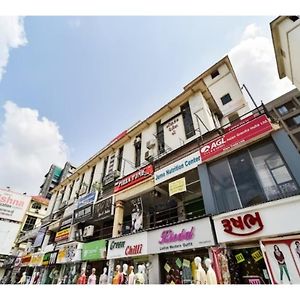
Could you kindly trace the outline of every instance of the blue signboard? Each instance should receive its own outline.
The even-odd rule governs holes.
[[[77,208],[79,208],[94,202],[96,194],[96,192],[92,192],[80,198],[79,199],[77,204]]]

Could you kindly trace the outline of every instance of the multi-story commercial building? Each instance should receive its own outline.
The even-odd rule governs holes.
[[[295,89],[285,94],[266,104],[266,108],[270,114],[276,121],[280,122],[281,126],[285,129],[291,139],[300,152],[300,91],[297,89]]]
[[[51,189],[52,189],[56,186],[62,181],[69,176],[74,173],[75,169],[74,165],[73,167],[69,162],[66,162],[64,168],[61,168],[53,164],[45,176],[45,179],[43,183],[40,187],[40,196],[44,197],[45,198],[50,199],[51,195]]]
[[[295,86],[300,90],[300,60],[299,56],[300,48],[300,21],[299,16],[281,16],[273,20],[270,24],[274,47],[279,77],[280,78],[288,77]]]
[[[75,173],[68,177],[53,189],[47,216],[42,222],[40,243],[31,254],[32,260],[29,264],[35,268],[32,276],[42,283],[76,283],[82,269],[90,276],[92,268],[96,268],[97,282],[104,269],[108,268],[108,282],[116,283],[123,276],[115,272],[116,268],[131,266],[137,274],[136,279],[141,283],[199,283],[197,269],[200,259],[206,262],[206,272],[216,272],[216,280],[221,283],[234,282],[278,282],[271,277],[274,266],[273,260],[268,264],[270,237],[278,240],[278,235],[284,236],[300,232],[295,214],[299,212],[300,161],[298,153],[288,136],[276,122],[272,122],[263,106],[250,112],[229,59],[225,57],[184,87],[184,91],[146,119],[121,133],[106,146],[76,169]],[[214,271],[209,268],[209,258],[214,261]],[[283,218],[289,218],[288,224],[283,223]]]

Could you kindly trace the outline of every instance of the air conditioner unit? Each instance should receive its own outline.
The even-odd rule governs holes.
[[[93,236],[94,230],[94,226],[92,225],[88,225],[90,226],[87,226],[84,228],[83,237],[88,237]]]
[[[80,230],[75,231],[75,240],[78,241],[82,241],[82,229],[78,229]]]
[[[155,147],[156,142],[155,139],[153,139],[148,141],[147,140],[146,145],[147,149],[153,149],[151,148]]]
[[[119,170],[115,170],[114,173],[114,178],[116,178],[120,177],[120,171]]]
[[[150,162],[153,161],[153,151],[151,150],[149,150],[145,152],[145,160]]]

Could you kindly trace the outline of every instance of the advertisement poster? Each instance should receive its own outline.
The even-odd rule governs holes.
[[[290,236],[285,238],[265,240],[261,241],[261,246],[266,262],[271,279],[274,284],[300,284],[300,235],[296,236]]]
[[[134,233],[135,233],[143,229],[143,208],[142,199],[143,198],[139,197],[135,199],[134,198],[131,202],[132,206],[132,214],[131,212],[132,219],[131,232]]]

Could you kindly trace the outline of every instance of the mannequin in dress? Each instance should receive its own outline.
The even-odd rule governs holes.
[[[26,276],[26,272],[24,272],[23,271],[22,276],[19,281],[18,284],[26,284],[27,277]]]
[[[145,283],[144,278],[143,270],[144,271],[143,265],[138,265],[138,273],[136,275],[136,280],[135,284],[143,284]]]
[[[92,268],[92,272],[90,276],[88,278],[88,284],[96,284],[96,277],[95,272],[96,274],[96,269],[94,268]]]
[[[77,284],[86,284],[87,282],[85,271],[85,268],[82,268],[81,270],[81,274],[79,278],[78,279]]]
[[[120,280],[120,284],[128,284],[128,276],[127,272],[128,270],[128,266],[127,264],[123,264],[123,270],[122,275]]]
[[[136,275],[134,273],[134,268],[133,266],[129,266],[129,273],[128,280],[128,284],[135,284],[136,279]]]
[[[121,274],[121,267],[120,265],[116,265],[116,269],[114,277],[112,281],[112,284],[120,284]]]
[[[103,273],[100,275],[99,284],[107,284],[108,282],[107,267],[104,267],[103,269]]]
[[[211,259],[207,258],[205,261],[205,265],[207,268],[207,284],[217,284],[217,280],[215,272],[211,266]]]
[[[197,268],[196,273],[196,278],[195,283],[198,284],[206,284],[207,282],[207,276],[204,269],[203,268],[201,262],[202,261],[200,257],[195,257],[194,261]]]

